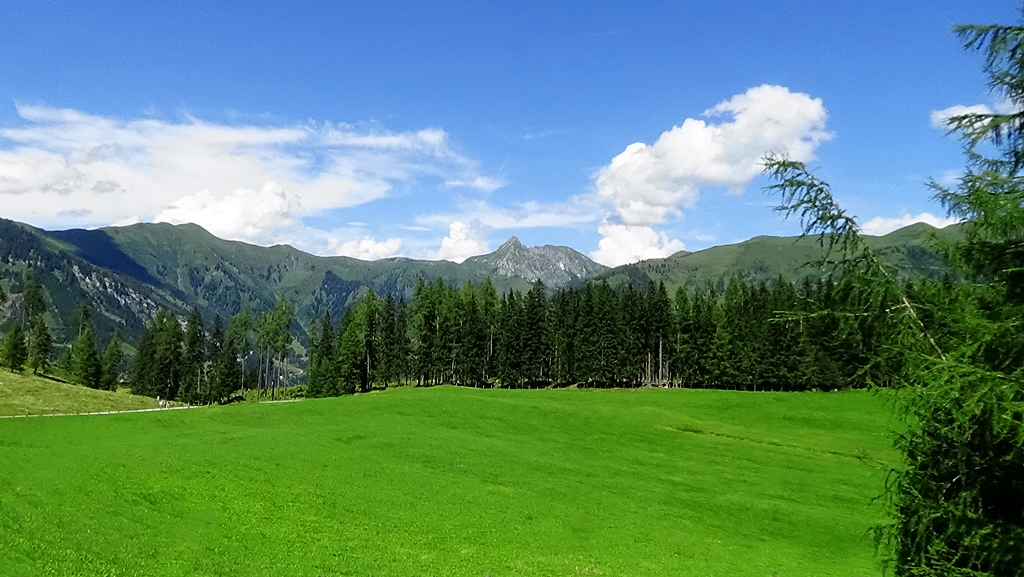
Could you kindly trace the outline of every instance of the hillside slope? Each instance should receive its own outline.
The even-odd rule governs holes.
[[[6,370],[0,370],[0,416],[18,415],[65,414],[146,409],[158,407],[156,401],[148,397],[130,395],[127,393],[95,390],[84,387],[59,382],[29,374],[13,373]]]
[[[750,283],[768,282],[780,276],[791,281],[797,281],[807,276],[819,276],[824,272],[806,264],[821,258],[822,252],[816,237],[807,238],[758,236],[740,243],[715,247],[695,252],[681,252],[662,259],[652,259],[618,267],[598,277],[606,279],[616,287],[630,282],[635,285],[663,281],[671,291],[680,286],[691,289],[705,282],[716,284],[725,281],[733,275]],[[954,225],[940,230],[923,223],[918,223],[879,237],[866,237],[869,245],[904,279],[922,275],[939,279],[950,270],[932,245],[932,237],[948,240],[958,238],[962,233],[960,227]]]
[[[0,218],[0,285],[10,297],[0,305],[0,328],[12,320],[23,321],[24,309],[20,296],[22,280],[26,271],[31,269],[42,286],[50,307],[47,313],[47,321],[56,342],[66,342],[73,331],[68,327],[73,309],[80,302],[86,303],[92,312],[92,319],[102,344],[117,329],[132,339],[141,332],[145,323],[160,306],[177,311],[184,310],[185,304],[159,283],[145,281],[120,271],[129,265],[122,263],[117,270],[93,263],[79,255],[76,247],[33,227]]]

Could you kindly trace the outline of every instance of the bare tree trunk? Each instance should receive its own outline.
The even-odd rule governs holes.
[[[663,354],[662,341],[659,337],[659,366],[658,371],[659,385],[664,384],[664,380],[663,371],[664,367],[663,362]]]

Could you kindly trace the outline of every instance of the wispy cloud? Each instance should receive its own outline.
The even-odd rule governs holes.
[[[303,218],[333,209],[358,206],[387,196],[395,186],[432,178],[449,186],[490,192],[504,186],[503,180],[483,173],[478,162],[458,152],[445,131],[435,128],[406,132],[357,129],[350,125],[325,122],[281,126],[216,124],[192,116],[177,122],[149,118],[125,119],[93,115],[76,110],[23,105],[16,108],[24,124],[0,129],[0,200],[5,216],[44,226],[95,225],[153,220],[198,223],[219,236],[260,243],[278,242],[283,239],[323,237],[300,230]]]

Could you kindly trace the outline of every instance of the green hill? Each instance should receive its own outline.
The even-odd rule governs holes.
[[[439,386],[275,405],[252,404],[168,412],[43,419],[0,419],[0,566],[4,575],[235,575],[239,576],[600,575],[673,576],[880,575],[868,529],[883,518],[879,501],[888,464],[895,461],[886,432],[892,425],[883,401],[866,392],[786,394],[685,390],[480,390]]]
[[[59,382],[30,374],[13,373],[6,370],[0,370],[0,416],[19,415],[65,414],[157,408],[157,402],[151,398],[131,395],[127,393],[95,390],[84,387]]]
[[[652,259],[618,267],[598,277],[608,279],[615,287],[630,282],[641,285],[662,280],[671,291],[680,286],[690,289],[707,281],[714,283],[724,282],[733,275],[749,282],[768,282],[780,276],[795,282],[806,276],[820,276],[823,272],[806,265],[822,257],[822,252],[816,237],[807,238],[758,236],[740,243],[715,247],[695,252],[681,252],[662,259]],[[923,223],[918,223],[879,237],[867,237],[868,243],[901,276],[907,278],[922,275],[939,279],[950,270],[932,245],[932,237],[947,240],[958,238],[962,233],[961,227],[955,225],[940,230]]]

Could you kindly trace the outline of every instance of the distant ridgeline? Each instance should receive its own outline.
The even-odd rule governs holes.
[[[523,386],[556,385],[630,386],[646,384],[783,389],[855,385],[873,377],[862,369],[873,344],[825,323],[802,323],[798,330],[781,321],[768,322],[778,312],[828,307],[835,286],[805,264],[821,255],[814,239],[759,237],[742,243],[607,269],[568,247],[525,247],[514,237],[493,253],[457,263],[394,258],[370,262],[344,257],[316,257],[287,246],[262,247],[218,239],[196,225],[138,224],[129,227],[49,232],[0,218],[0,330],[18,324],[27,336],[32,320],[23,292],[30,275],[40,287],[46,305],[39,316],[52,337],[54,356],[66,355],[83,333],[82,309],[98,346],[109,342],[115,330],[129,343],[119,348],[130,357],[138,354],[146,366],[167,368],[168,382],[136,372],[132,379],[137,392],[196,401],[220,399],[240,388],[276,386],[308,380],[298,367],[308,367],[310,394],[333,394],[399,383]],[[903,278],[940,278],[948,272],[936,252],[926,247],[933,228],[916,224],[871,242]],[[960,233],[952,226],[937,233],[948,238]],[[325,325],[325,315],[341,323]],[[127,365],[118,378],[128,381]]]

